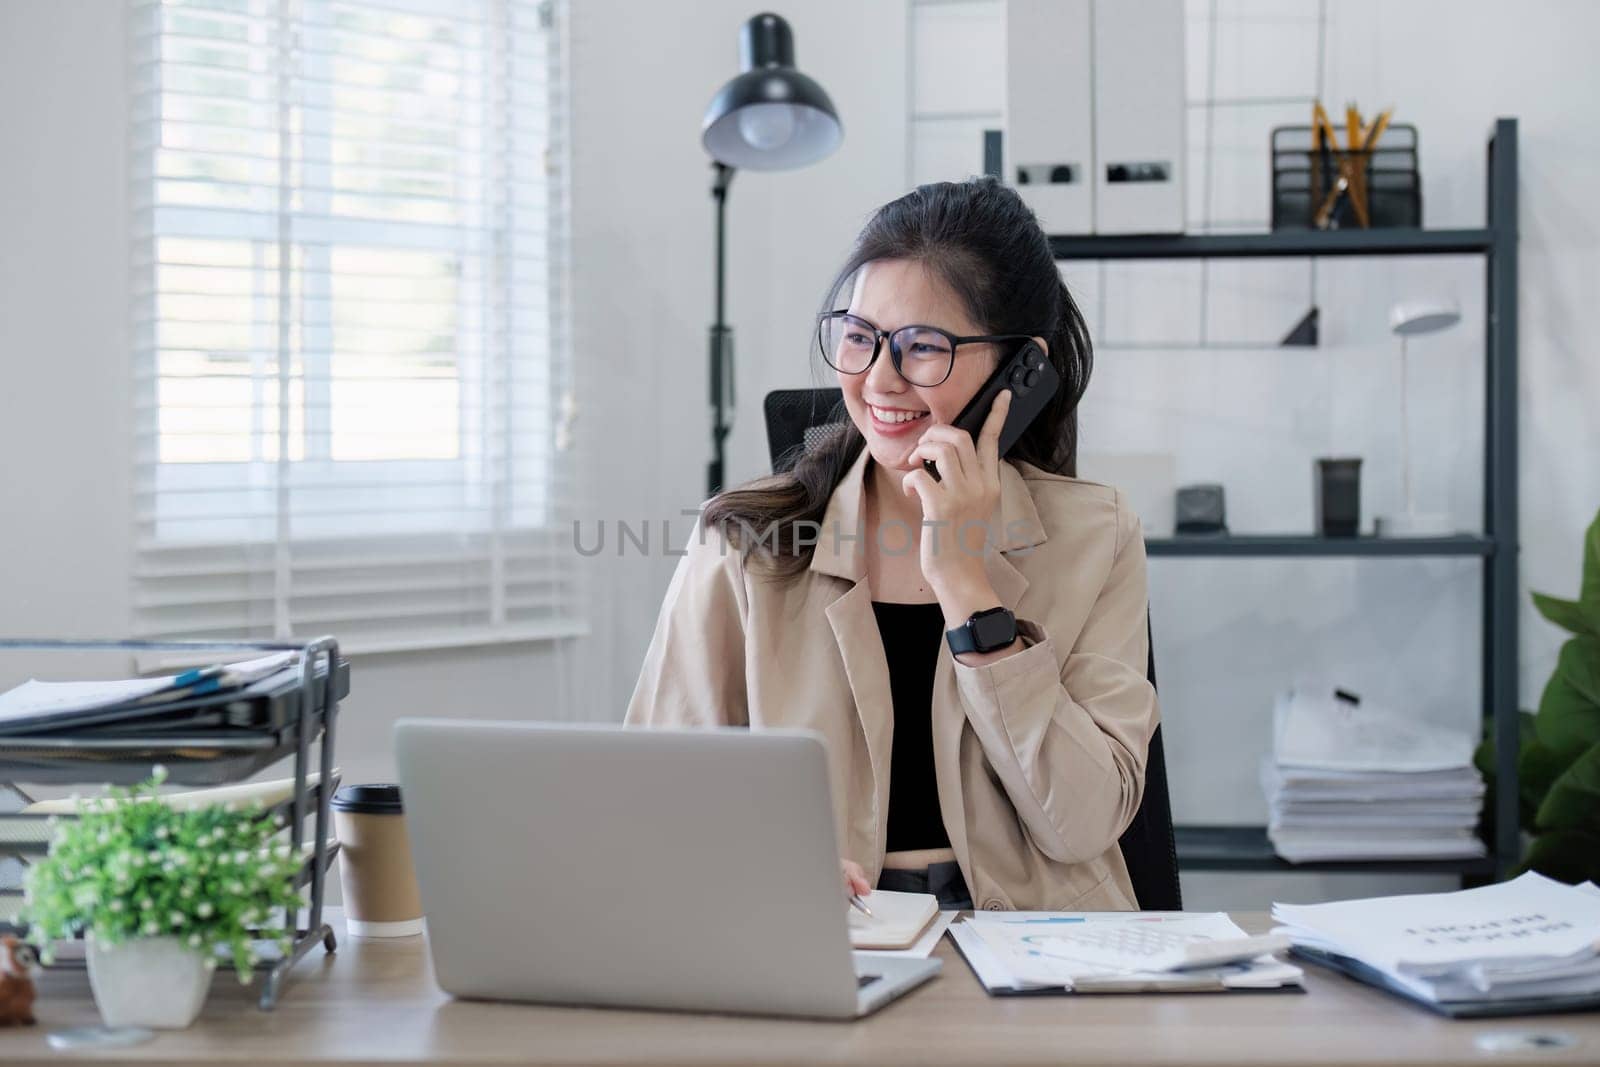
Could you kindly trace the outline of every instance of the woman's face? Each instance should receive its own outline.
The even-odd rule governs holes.
[[[992,344],[962,344],[957,350],[949,378],[935,387],[911,385],[896,372],[886,337],[875,360],[865,373],[837,375],[849,415],[864,438],[873,460],[888,470],[908,471],[919,465],[909,457],[930,423],[951,423],[994,369],[999,355]],[[882,260],[871,262],[859,271],[847,310],[887,334],[907,325],[934,326],[959,337],[987,332],[972,321],[959,298],[917,260]]]

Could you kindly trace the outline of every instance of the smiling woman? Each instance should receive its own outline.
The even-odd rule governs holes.
[[[935,892],[945,907],[1121,909],[1137,906],[1117,840],[1138,809],[1158,703],[1146,676],[1146,575],[1139,522],[1116,489],[1075,479],[1076,411],[1092,365],[1089,339],[1036,220],[1014,191],[986,179],[924,186],[882,208],[870,220],[828,292],[817,330],[817,353],[836,371],[849,419],[786,472],[719,495],[709,503],[668,591],[629,711],[629,722],[648,725],[719,724],[813,729],[827,740],[847,891],[879,887]],[[1025,346],[1050,360],[1062,384],[1005,456],[998,447],[1011,393],[1001,392],[976,436],[951,424],[1001,363]]]

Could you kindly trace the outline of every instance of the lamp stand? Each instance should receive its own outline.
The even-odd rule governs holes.
[[[710,191],[715,205],[715,290],[714,317],[709,336],[709,377],[712,423],[711,431],[712,457],[708,465],[707,480],[708,499],[722,490],[724,482],[724,441],[731,428],[735,396],[734,388],[732,331],[725,321],[725,221],[727,192],[736,169],[717,160],[713,165],[714,176]]]
[[[1400,367],[1401,371],[1400,396],[1401,406],[1400,435],[1402,484],[1404,501],[1404,512],[1399,515],[1377,517],[1375,529],[1376,535],[1393,537],[1443,535],[1454,533],[1448,516],[1437,514],[1419,514],[1415,512],[1409,439],[1409,394],[1407,336],[1401,333]]]
[[[1415,513],[1412,487],[1409,442],[1409,426],[1407,337],[1402,334],[1400,359],[1401,381],[1400,397],[1401,401],[1401,456],[1403,491],[1405,506],[1405,512],[1408,517]]]

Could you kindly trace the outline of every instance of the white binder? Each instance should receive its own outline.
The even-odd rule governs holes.
[[[1010,0],[1007,6],[1006,115],[1003,175],[1036,213],[1045,232],[1053,234],[1086,234],[1094,229],[1094,172],[1091,54],[1091,0]]]
[[[1093,7],[1093,81],[1095,142],[1094,231],[1102,234],[1181,233],[1185,227],[1186,106],[1184,0],[1095,0]]]

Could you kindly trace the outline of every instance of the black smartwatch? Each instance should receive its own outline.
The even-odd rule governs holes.
[[[1009,610],[1002,606],[973,613],[963,625],[946,632],[946,639],[953,654],[975,653],[988,653],[1009,647],[1017,638],[1016,616]]]

